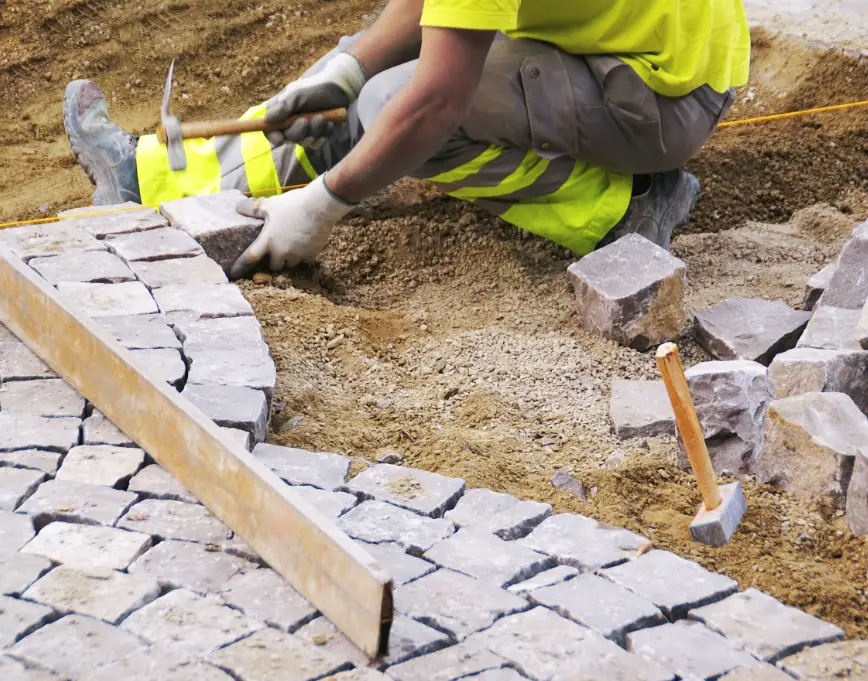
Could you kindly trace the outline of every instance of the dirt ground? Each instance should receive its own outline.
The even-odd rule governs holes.
[[[242,286],[262,322],[280,374],[270,441],[354,455],[359,468],[387,454],[400,456],[405,464],[465,478],[467,483],[553,503],[557,511],[576,511],[647,535],[660,547],[673,550],[842,626],[850,637],[868,638],[868,541],[851,536],[839,511],[747,482],[749,510],[731,544],[715,551],[690,542],[687,527],[699,503],[691,476],[675,467],[675,442],[669,438],[617,441],[610,431],[607,402],[612,378],[655,378],[654,358],[601,340],[577,328],[565,274],[570,254],[417,183],[404,182],[364,205],[339,227],[320,264]],[[179,58],[178,113],[187,118],[232,115],[269,95],[375,10],[376,0],[339,0],[284,3],[229,0],[160,4],[155,0],[0,0],[0,91],[12,94],[0,135],[0,217],[24,219],[87,203],[90,187],[67,150],[60,115],[63,87],[73,77],[96,78],[109,94],[115,118],[138,133],[157,123],[162,80],[170,59]],[[705,186],[693,220],[674,242],[673,251],[688,263],[690,312],[731,296],[760,297],[800,305],[806,279],[835,257],[849,230],[868,215],[868,118],[864,110],[720,131],[690,166]],[[756,30],[752,83],[741,90],[730,120],[868,97],[868,65],[838,51],[818,51]],[[586,501],[551,486],[550,478],[564,467],[585,485]],[[688,364],[708,359],[687,331],[679,341]]]

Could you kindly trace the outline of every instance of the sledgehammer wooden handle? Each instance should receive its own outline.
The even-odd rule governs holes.
[[[299,119],[308,118],[318,115],[324,115],[326,119],[335,123],[341,123],[347,120],[347,112],[345,108],[306,113],[292,116],[276,124],[267,123],[264,119],[228,120],[181,123],[182,139],[200,139],[226,135],[230,136],[248,132],[266,132],[288,128]],[[168,144],[164,126],[160,125],[156,129],[157,140],[162,144]]]
[[[674,343],[665,343],[657,349],[656,360],[673,409],[677,426],[684,442],[684,446],[696,479],[706,510],[712,510],[721,505],[721,499],[715,475],[683,369],[677,347]]]

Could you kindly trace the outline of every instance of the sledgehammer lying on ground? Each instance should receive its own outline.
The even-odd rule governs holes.
[[[156,135],[160,143],[166,145],[169,163],[172,171],[183,171],[187,165],[186,154],[183,143],[184,139],[195,139],[237,135],[248,132],[267,132],[277,130],[284,130],[300,119],[321,115],[335,123],[347,121],[347,111],[343,108],[301,114],[290,117],[278,123],[269,123],[260,118],[237,120],[207,121],[182,124],[178,118],[170,114],[170,107],[174,65],[174,60],[170,67],[163,95],[161,111],[161,125],[156,128]]]
[[[690,533],[695,541],[715,547],[722,546],[729,541],[746,510],[746,501],[740,482],[718,486],[701,428],[680,359],[677,347],[674,343],[665,343],[658,348],[656,360],[670,399],[679,431],[704,503],[690,526]]]

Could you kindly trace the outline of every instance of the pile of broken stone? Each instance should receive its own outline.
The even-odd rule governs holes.
[[[868,221],[856,227],[837,260],[808,280],[802,310],[794,310],[782,302],[740,298],[725,300],[693,316],[693,336],[715,360],[698,364],[685,371],[715,471],[720,475],[755,480],[800,496],[825,495],[838,509],[846,509],[848,526],[855,534],[868,535],[868,301]],[[684,292],[687,285],[686,263],[641,237],[632,234],[582,259],[568,269],[576,290],[579,321],[585,328],[624,345],[643,350],[680,336],[685,326]],[[662,381],[617,380],[613,383],[610,410],[616,435],[621,438],[676,434],[673,415]],[[679,443],[679,464],[686,469],[689,464]]]

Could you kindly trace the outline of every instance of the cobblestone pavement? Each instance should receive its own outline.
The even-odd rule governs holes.
[[[393,575],[396,614],[387,655],[371,662],[185,489],[6,330],[0,326],[0,680],[5,681],[317,681],[448,681],[470,678],[480,681],[632,681],[868,678],[868,642],[841,642],[842,630],[752,589],[740,592],[734,581],[669,552],[651,549],[648,539],[576,514],[552,514],[551,506],[485,490],[468,490],[462,480],[389,464],[374,465],[350,480],[348,457],[263,444],[276,374],[260,329],[247,303],[210,255],[227,264],[244,241],[232,229],[251,230],[223,209],[224,225],[211,197],[195,199],[212,222],[183,223],[196,210],[166,210],[174,225],[148,210],[68,220],[56,226],[4,230],[0,240],[55,285],[69,302],[86,310],[130,351],[143,367],[174,386],[225,429],[227,439],[242,445],[374,555]]]

